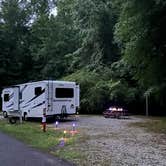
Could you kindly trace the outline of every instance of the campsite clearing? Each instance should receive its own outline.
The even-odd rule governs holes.
[[[78,165],[81,166],[91,165],[104,166],[124,166],[129,165],[133,166],[138,165],[144,166],[151,165],[156,165],[165,166],[166,160],[166,134],[162,133],[155,133],[152,129],[151,131],[146,128],[149,123],[153,124],[153,126],[156,125],[156,119],[154,118],[136,117],[132,116],[128,119],[106,119],[102,116],[98,116],[82,115],[76,122],[76,128],[78,129],[80,137],[75,143],[72,147],[68,146],[68,150],[71,150],[82,154],[84,155],[80,158],[71,159]],[[61,128],[70,129],[72,125],[73,121],[68,121],[61,124]],[[135,124],[143,124],[144,126],[138,126]],[[56,155],[57,151],[54,152]],[[51,124],[50,126],[55,126]],[[160,121],[160,118],[157,119]]]
[[[53,123],[48,124],[49,130],[44,136],[40,130],[40,126],[38,123],[24,122],[23,126],[17,124],[12,126],[8,124],[4,125],[4,121],[0,121],[0,130],[4,131],[13,135],[20,139],[26,136],[27,138],[30,133],[25,135],[26,131],[34,133],[33,139],[27,139],[25,142],[34,147],[42,148],[46,149],[50,153],[73,162],[79,166],[93,165],[100,166],[119,166],[132,165],[130,166],[139,165],[143,166],[152,165],[156,165],[165,166],[166,160],[166,134],[161,132],[157,133],[153,130],[147,127],[149,123],[155,126],[156,124],[156,119],[150,118],[140,117],[136,117],[132,116],[128,119],[106,119],[101,116],[82,115],[75,120],[68,120],[64,122],[60,122],[58,127]],[[66,131],[65,138],[72,138],[67,140],[66,144],[62,147],[57,146],[58,144],[58,138],[64,136],[63,131]],[[75,126],[76,133],[73,138],[70,134],[69,133],[72,129],[74,122]],[[26,128],[23,130],[19,129],[21,128]],[[161,120],[158,118],[158,123]],[[27,130],[30,128],[30,131]],[[37,137],[40,136],[40,139]]]

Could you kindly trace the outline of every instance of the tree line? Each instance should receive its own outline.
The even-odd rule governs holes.
[[[75,81],[79,83],[81,88],[81,107],[80,111],[83,113],[101,113],[104,109],[110,105],[121,105],[133,111],[143,112],[144,108],[144,96],[149,95],[152,113],[164,113],[166,98],[166,6],[166,2],[161,0],[151,0],[147,1],[141,0],[28,0],[0,0],[0,75],[1,79],[0,83],[0,87],[31,81],[46,79],[65,80]],[[56,6],[57,12],[55,16],[51,12]]]

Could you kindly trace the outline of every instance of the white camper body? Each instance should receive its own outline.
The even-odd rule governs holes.
[[[79,86],[74,82],[60,81],[44,80],[46,81],[42,81],[27,83],[9,87],[3,89],[2,94],[2,110],[9,115],[13,113],[21,113],[22,117],[42,117],[43,113],[45,112],[47,116],[65,116],[75,114],[79,105]]]

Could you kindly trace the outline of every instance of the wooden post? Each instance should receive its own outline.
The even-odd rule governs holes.
[[[20,124],[22,124],[22,111],[20,109]]]
[[[149,105],[148,100],[148,94],[146,94],[146,116],[149,116],[149,112],[148,103]]]

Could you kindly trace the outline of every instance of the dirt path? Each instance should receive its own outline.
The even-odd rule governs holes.
[[[98,166],[166,166],[166,135],[150,133],[146,132],[143,128],[130,127],[133,125],[128,125],[137,122],[146,121],[144,119],[133,117],[129,119],[106,119],[101,116],[81,116],[77,122],[76,120],[76,125],[81,134],[82,138],[79,143],[76,144],[74,148],[82,152],[85,156],[85,158],[75,160],[75,163],[80,166],[89,166],[93,165]],[[74,122],[66,122],[61,124],[61,128],[71,128],[71,124]]]

